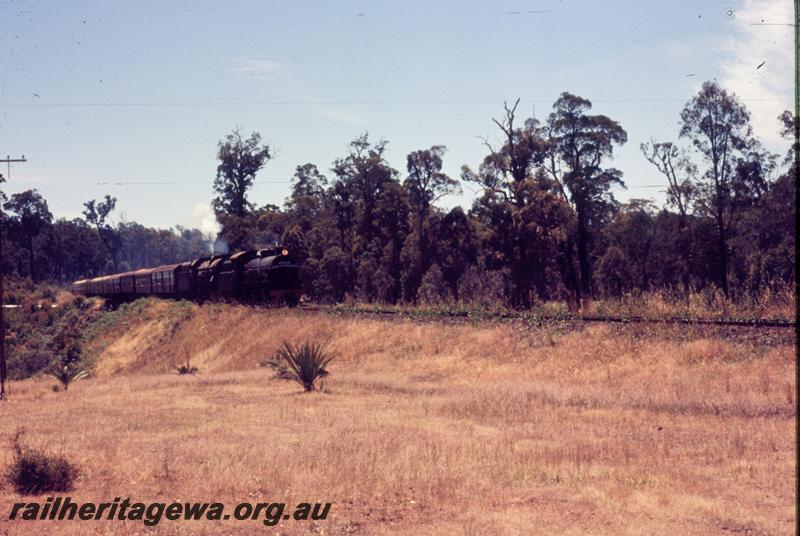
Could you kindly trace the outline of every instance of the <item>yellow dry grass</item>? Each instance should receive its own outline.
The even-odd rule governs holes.
[[[73,500],[109,501],[118,495],[144,501],[221,501],[230,508],[240,501],[334,502],[327,522],[283,522],[270,530],[257,522],[161,522],[157,531],[167,534],[233,533],[330,534],[791,534],[795,524],[795,346],[784,337],[763,344],[703,332],[675,337],[646,329],[597,326],[578,331],[500,325],[476,326],[340,318],[297,311],[259,311],[237,306],[192,306],[189,317],[177,322],[170,315],[174,305],[156,303],[123,332],[110,331],[95,343],[100,354],[97,377],[76,383],[68,392],[52,392],[48,379],[12,383],[11,401],[0,409],[0,466],[11,462],[10,438],[21,428],[24,442],[65,453],[83,469]],[[283,341],[328,338],[338,355],[322,393],[300,394],[296,385],[270,380],[271,372],[257,366]],[[131,534],[151,532],[138,522],[9,522],[9,505],[22,499],[6,484],[0,490],[0,533]],[[197,377],[175,375],[170,366],[188,360],[201,371]]]

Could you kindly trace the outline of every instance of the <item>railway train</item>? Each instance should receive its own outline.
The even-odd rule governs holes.
[[[286,246],[276,248],[241,251],[230,254],[221,254],[170,265],[160,266],[76,281],[72,283],[73,294],[102,297],[114,302],[123,302],[146,296],[185,299],[201,302],[208,301],[238,301],[260,303],[281,303],[293,306],[299,303],[302,292],[298,262]]]

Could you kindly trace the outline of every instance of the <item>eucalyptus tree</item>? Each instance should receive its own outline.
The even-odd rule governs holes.
[[[46,227],[52,223],[53,217],[45,200],[37,190],[33,189],[12,195],[10,199],[4,203],[4,207],[11,214],[11,226],[10,231],[18,231],[20,239],[28,253],[29,262],[28,267],[29,274],[32,280],[37,281],[37,272],[35,264],[34,240],[42,231]]]
[[[242,219],[253,207],[247,197],[248,190],[252,187],[256,175],[273,156],[269,146],[261,143],[261,135],[254,131],[249,138],[243,138],[241,130],[237,127],[223,140],[218,143],[217,158],[219,162],[213,184],[213,188],[216,195],[212,202],[215,211],[218,215],[223,214],[234,215]]]
[[[543,131],[548,141],[545,168],[555,182],[562,197],[575,210],[577,252],[580,274],[580,290],[583,295],[591,294],[592,266],[589,249],[591,240],[615,210],[617,203],[611,192],[612,185],[624,187],[621,171],[612,167],[604,167],[604,161],[612,158],[614,147],[627,143],[627,133],[618,122],[604,115],[589,115],[593,104],[587,99],[565,92],[556,100]]]
[[[493,120],[502,133],[502,144],[496,148],[487,137],[483,142],[489,151],[476,172],[466,166],[462,167],[462,180],[481,186],[482,193],[472,206],[471,214],[484,231],[486,267],[493,270],[509,270],[510,302],[517,307],[529,307],[535,296],[542,298],[548,295],[547,274],[557,263],[563,275],[567,273],[563,257],[564,243],[570,224],[569,208],[558,196],[553,181],[542,172],[541,166],[547,153],[547,141],[542,136],[541,126],[534,118],[529,119],[520,126],[515,125],[518,100],[512,106],[504,105],[505,118]],[[566,287],[572,287],[568,276],[564,276]]]
[[[681,114],[680,137],[690,141],[705,163],[705,169],[698,176],[696,183],[698,208],[706,215],[714,219],[716,227],[716,241],[720,264],[718,272],[719,284],[725,294],[729,295],[729,235],[734,216],[741,207],[743,174],[736,171],[747,158],[747,153],[755,150],[749,112],[737,97],[719,86],[716,81],[705,81],[698,93],[684,106]]]
[[[84,209],[83,214],[86,222],[95,227],[101,240],[107,251],[111,256],[114,269],[118,267],[119,253],[123,246],[123,243],[121,235],[112,223],[110,219],[110,215],[116,207],[117,198],[106,195],[103,201],[90,200],[84,203]]]
[[[427,241],[424,234],[425,220],[433,203],[445,196],[454,193],[460,193],[457,180],[451,178],[442,171],[443,162],[442,158],[446,148],[440,145],[435,145],[427,149],[414,151],[407,155],[407,164],[408,176],[405,181],[404,185],[415,213],[416,227],[419,246],[420,265],[424,271],[427,267],[428,261],[426,257],[427,248]]]

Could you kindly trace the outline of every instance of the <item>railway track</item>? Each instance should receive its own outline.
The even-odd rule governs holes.
[[[796,329],[796,321],[784,319],[726,318],[702,318],[627,316],[577,315],[545,315],[529,313],[497,312],[441,311],[417,309],[406,310],[402,309],[323,306],[306,304],[299,308],[304,311],[351,316],[403,317],[420,320],[449,320],[488,321],[520,321],[530,323],[551,323],[555,322],[574,323],[580,322],[589,323],[645,324],[692,325],[709,325],[716,326],[777,328]]]

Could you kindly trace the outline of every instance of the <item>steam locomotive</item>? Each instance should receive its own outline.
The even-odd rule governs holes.
[[[276,302],[294,306],[299,302],[302,292],[298,263],[286,247],[271,249],[249,250],[197,259],[180,263],[75,281],[72,285],[73,294],[104,297],[114,302],[122,302],[145,296],[185,299],[201,302],[208,301]]]

